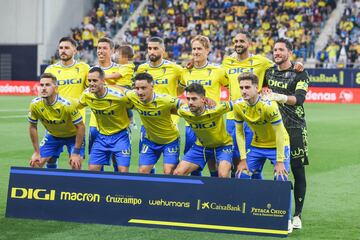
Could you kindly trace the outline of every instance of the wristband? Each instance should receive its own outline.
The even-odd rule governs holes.
[[[72,152],[72,154],[80,154],[80,150],[82,149],[79,148],[74,148]]]

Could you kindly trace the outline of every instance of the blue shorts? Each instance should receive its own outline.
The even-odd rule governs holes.
[[[130,165],[131,153],[131,145],[128,130],[126,129],[112,135],[104,135],[100,133],[98,135],[94,141],[91,151],[90,155],[89,164],[94,165],[110,165],[110,157],[111,155],[115,156],[116,161],[118,166],[122,166],[127,167]]]
[[[89,140],[88,138],[89,144],[88,152],[90,155],[92,147],[96,138],[99,134],[99,132],[97,128],[92,126],[90,126],[89,131]]]
[[[197,138],[196,137],[195,133],[190,126],[186,126],[185,141],[184,154],[186,154],[195,143]]]
[[[226,129],[227,131],[231,136],[233,140],[234,148],[234,158],[236,158],[240,159],[240,154],[236,138],[236,125],[235,120],[231,119],[227,119],[226,122]],[[249,148],[251,145],[253,134],[253,133],[249,126],[248,126],[245,121],[243,126],[244,128],[245,139],[246,149],[250,149]]]
[[[58,158],[63,150],[63,146],[66,144],[69,155],[70,155],[73,150],[75,146],[75,144],[76,136],[64,138],[57,137],[53,136],[46,131],[46,132],[44,137],[40,143],[40,156],[43,158],[51,157]],[[83,159],[85,156],[85,143],[83,140],[83,143],[80,149],[80,154]]]
[[[180,146],[180,142],[179,138],[167,144],[157,144],[153,142],[146,138],[143,138],[142,143],[142,148],[139,149],[139,164],[140,166],[145,165],[152,165],[156,164],[161,155],[162,152],[163,154],[164,164],[172,164],[177,165],[179,161]]]
[[[246,159],[249,171],[253,174],[261,174],[266,159],[269,159],[274,166],[276,163],[276,148],[260,148],[252,146],[251,146],[247,154],[247,159]],[[285,168],[288,173],[290,172],[290,150],[289,146],[285,146],[284,153],[286,157],[284,164]]]
[[[185,155],[182,160],[198,165],[202,170],[205,166],[207,161],[212,160],[216,160],[217,164],[224,160],[228,162],[232,165],[233,151],[233,145],[221,146],[222,147],[212,148],[208,148],[194,144],[193,145]]]

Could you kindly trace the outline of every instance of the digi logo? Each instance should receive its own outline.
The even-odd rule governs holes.
[[[55,190],[51,190],[49,191],[45,189],[22,188],[18,188],[14,187],[11,190],[11,198],[20,199],[31,199],[49,201],[54,201],[55,199],[55,195],[56,191]]]
[[[160,110],[158,111],[144,111],[140,109],[138,109],[139,114],[143,115],[144,116],[159,116],[161,115],[161,111]]]
[[[115,115],[115,111],[113,110],[108,111],[106,110],[101,110],[91,109],[94,114],[101,115]]]
[[[216,126],[216,123],[214,122],[210,122],[212,123],[196,123],[190,124],[190,127],[193,129],[203,129],[212,128]]]
[[[207,86],[211,86],[212,84],[212,80],[190,80],[188,81],[188,85],[189,85],[193,83],[202,84],[200,85]]]
[[[288,87],[288,83],[286,83],[278,81],[271,79],[269,80],[268,81],[268,85],[270,86],[274,86],[280,88],[286,89]]]
[[[232,68],[228,70],[228,74],[230,75],[231,74],[238,74],[248,72],[253,73],[253,68]]]
[[[67,85],[77,84],[81,84],[81,79],[68,79],[64,80],[58,80],[57,83],[58,86]]]

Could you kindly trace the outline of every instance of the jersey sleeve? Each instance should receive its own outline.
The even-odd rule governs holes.
[[[308,91],[308,87],[309,81],[308,73],[305,71],[300,73],[296,76],[297,80],[296,78],[297,83],[295,89],[295,91],[300,90],[302,90],[306,92]]]
[[[168,100],[171,106],[171,109],[179,109],[182,103],[182,101],[178,98],[174,97],[170,97],[169,95]]]
[[[80,113],[76,107],[75,103],[73,103],[69,106],[68,110],[71,116],[71,119],[74,125],[78,124],[82,122],[82,117]]]
[[[86,100],[86,96],[85,92],[83,93],[82,94],[79,99],[78,104],[78,108],[80,108],[80,109],[85,106],[87,106]]]
[[[219,111],[220,114],[224,114],[233,110],[233,104],[230,100],[230,102],[222,102],[218,105]]]
[[[238,112],[241,111],[240,105],[239,107],[236,103],[233,102],[232,104],[233,104],[234,115],[234,119],[237,124],[243,124],[244,120],[240,113]]]
[[[37,124],[38,120],[38,118],[37,114],[35,110],[35,105],[31,103],[29,108],[28,117],[28,121],[32,123]]]
[[[186,83],[184,75],[185,75],[186,71],[187,70],[182,70],[182,72],[180,76],[179,83],[180,86],[185,88],[186,87]]]
[[[225,70],[223,68],[219,68],[221,69],[220,72],[220,77],[221,75],[220,81],[220,85],[226,87],[228,87],[229,83],[229,79],[227,74]]]
[[[91,67],[87,64],[84,64],[84,88],[87,88],[89,86],[88,79],[88,75],[90,68]]]

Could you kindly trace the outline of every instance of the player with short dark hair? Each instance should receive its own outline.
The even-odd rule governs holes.
[[[50,73],[45,73],[40,76],[40,97],[33,99],[30,105],[28,117],[29,124],[29,132],[33,147],[34,147],[34,153],[31,158],[30,162],[30,166],[35,167],[42,167],[46,163],[56,163],[59,156],[62,151],[64,145],[66,145],[70,156],[69,164],[74,169],[80,170],[82,165],[82,161],[84,158],[84,147],[83,142],[85,131],[85,126],[82,120],[82,116],[76,108],[76,102],[64,98],[57,93],[58,88],[56,77]],[[39,145],[37,125],[39,119],[47,131],[43,139]]]
[[[294,185],[295,212],[293,219],[293,227],[300,230],[302,227],[301,217],[306,191],[305,165],[309,165],[308,158],[308,146],[307,131],[303,104],[305,100],[308,89],[309,77],[306,71],[299,73],[294,70],[294,65],[290,60],[292,52],[292,44],[286,39],[278,39],[275,43],[273,51],[274,62],[278,65],[267,70],[265,76],[265,81],[272,93],[267,97],[278,102],[281,115],[290,138],[291,162],[291,169],[295,180]]]
[[[58,52],[60,60],[56,63],[48,66],[44,72],[47,73],[52,73],[57,79],[57,88],[61,97],[68,99],[74,99],[78,100],[80,96],[87,86],[87,74],[90,67],[86,63],[75,60],[75,56],[77,52],[77,44],[75,40],[70,37],[63,37],[59,40],[58,47]],[[48,168],[57,168],[57,162],[48,162],[47,165]],[[82,116],[84,122],[86,118],[85,109],[79,111]]]
[[[283,124],[281,115],[276,102],[264,99],[258,94],[258,77],[252,73],[244,73],[239,75],[238,79],[242,98],[235,101],[233,105],[236,124],[236,135],[238,147],[240,152],[241,160],[237,167],[237,174],[240,178],[251,179],[251,175],[256,174],[261,175],[265,161],[269,159],[274,166],[274,179],[278,181],[287,181],[290,168],[290,154],[289,137]],[[243,122],[246,122],[254,134],[252,140],[251,144],[246,152],[246,145],[243,127]],[[289,210],[289,232],[292,232],[291,215],[291,207]]]
[[[141,73],[145,72],[151,74],[154,80],[154,91],[158,94],[165,94],[169,95],[173,97],[177,97],[178,95],[177,91],[178,87],[178,83],[180,79],[182,71],[182,67],[174,62],[164,59],[165,47],[163,39],[158,37],[150,37],[147,42],[147,49],[148,61],[144,63],[139,65],[136,72]],[[172,115],[172,119],[175,124],[177,124],[180,118],[176,115]],[[143,126],[141,128],[141,135],[146,135],[145,130]],[[142,144],[140,139],[139,148],[142,148]],[[155,173],[155,168],[151,171]],[[142,137],[139,138],[142,139]]]
[[[179,132],[176,126],[171,119],[171,114],[175,114],[181,103],[181,100],[172,96],[163,94],[159,94],[154,91],[153,83],[153,77],[148,73],[139,73],[133,78],[134,84],[134,90],[132,91],[128,90],[124,92],[139,114],[145,129],[145,134],[142,139],[142,145],[139,149],[139,173],[150,173],[153,167],[157,162],[162,153],[163,154],[164,164],[164,174],[172,174],[179,161],[179,151],[180,147]]]
[[[217,165],[219,177],[228,177],[232,166],[233,148],[231,136],[226,132],[223,114],[232,110],[232,103],[222,103],[212,108],[206,105],[205,90],[201,84],[193,83],[185,88],[186,96],[188,104],[181,107],[178,111],[179,116],[184,118],[195,133],[197,139],[185,155],[174,172],[175,175],[187,175],[198,169],[203,169],[207,161],[215,161]]]
[[[90,108],[96,119],[98,130],[99,131],[97,136],[94,140],[90,154],[89,165],[89,170],[99,171],[102,170],[104,165],[110,165],[110,157],[113,156],[119,172],[128,172],[131,156],[131,146],[128,129],[130,122],[127,116],[127,109],[132,107],[127,98],[122,92],[121,90],[116,87],[105,85],[105,73],[100,66],[90,68],[88,76],[89,88],[85,90],[80,99],[78,106],[80,109],[87,106]]]
[[[199,35],[191,40],[193,68],[188,69],[184,69],[181,78],[179,85],[179,93],[183,92],[186,87],[187,86],[193,83],[198,83],[204,86],[206,93],[206,97],[212,99],[218,103],[220,102],[221,87],[228,87],[228,78],[226,73],[224,69],[208,62],[207,57],[211,50],[211,45],[210,40],[205,36]],[[196,136],[194,132],[191,127],[187,125],[186,128],[186,133],[185,146],[184,153],[186,153],[196,141]],[[217,177],[216,163],[213,161],[209,161],[208,164],[211,176]],[[201,173],[195,172],[194,175],[201,175]]]

